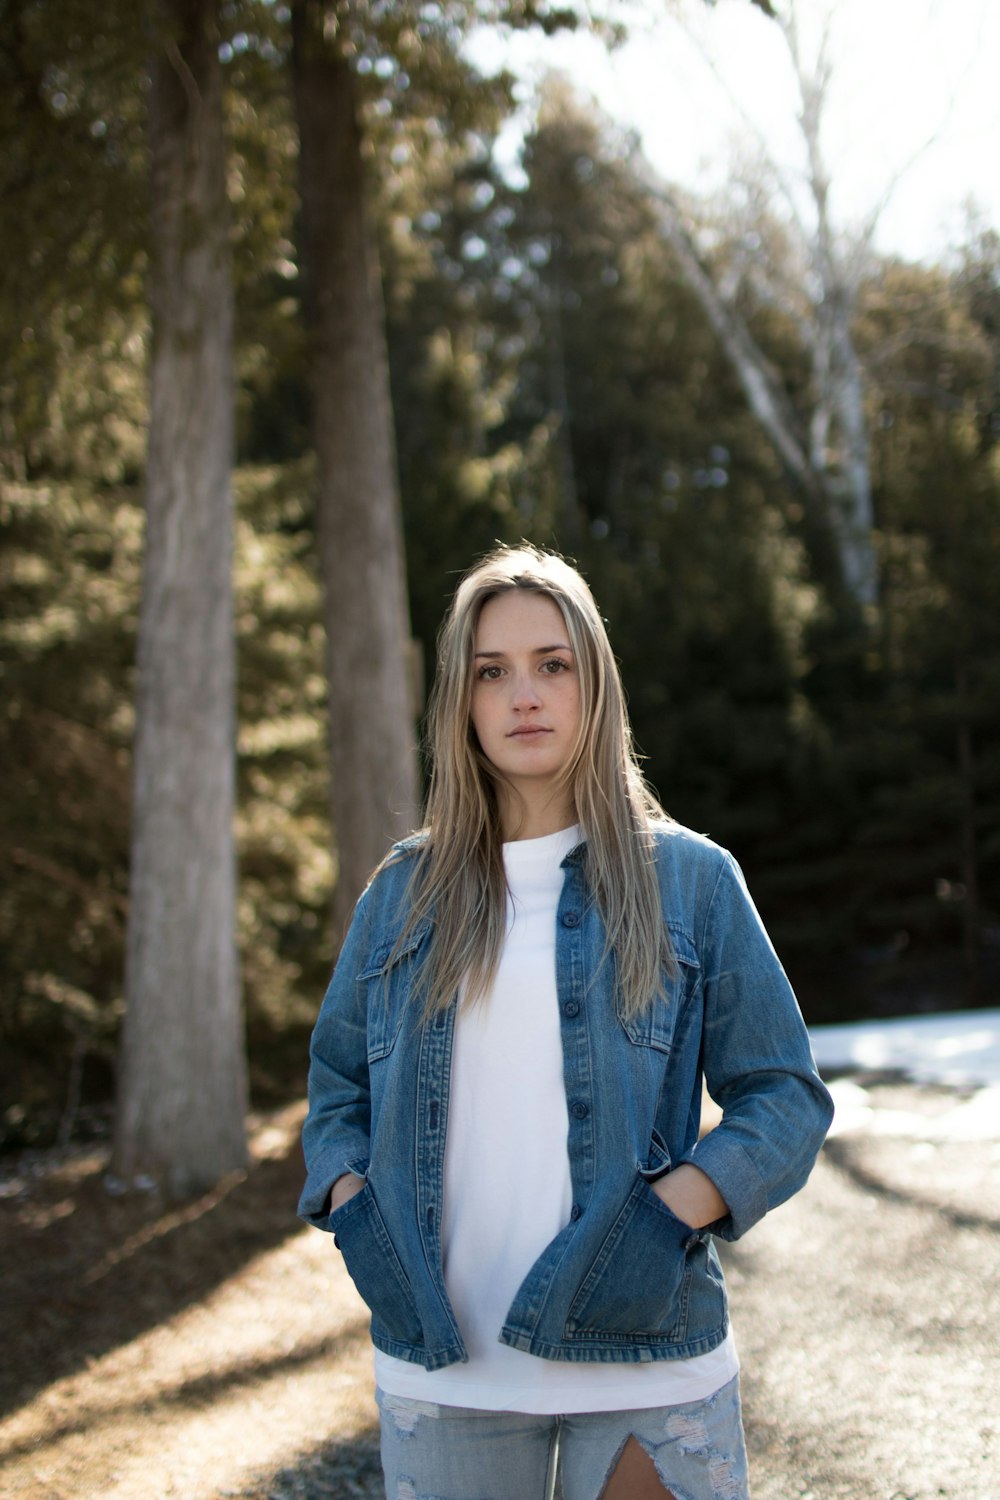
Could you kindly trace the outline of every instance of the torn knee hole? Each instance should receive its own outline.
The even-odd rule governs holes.
[[[654,1461],[635,1435],[630,1435],[620,1450],[608,1473],[599,1500],[661,1500],[673,1500],[672,1493],[664,1486]]]

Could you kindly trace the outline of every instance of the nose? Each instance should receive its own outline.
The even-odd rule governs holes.
[[[539,707],[541,701],[536,685],[530,676],[526,674],[520,674],[515,678],[512,688],[512,705],[516,711],[526,711]]]

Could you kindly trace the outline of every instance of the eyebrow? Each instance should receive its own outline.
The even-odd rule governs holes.
[[[557,651],[563,651],[572,654],[572,647],[562,643],[554,643],[556,644],[541,646],[533,649],[532,654],[541,655],[547,654]],[[502,651],[478,651],[473,654],[475,659],[483,658],[492,659],[498,658],[508,654]]]

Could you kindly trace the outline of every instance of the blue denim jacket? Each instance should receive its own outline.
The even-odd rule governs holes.
[[[656,834],[656,859],[663,909],[677,961],[662,998],[636,1020],[621,1020],[601,920],[587,888],[585,843],[568,853],[557,916],[556,969],[569,1123],[568,1147],[573,1196],[570,1220],[530,1268],[508,1312],[500,1339],[513,1347],[550,1359],[621,1362],[682,1358],[709,1351],[724,1339],[728,1322],[724,1279],[712,1237],[734,1240],[804,1184],[832,1118],[832,1100],[817,1074],[796,1000],[730,854],[676,824]],[[424,1025],[413,984],[434,933],[430,921],[413,933],[403,953],[393,954],[405,917],[405,892],[417,839],[404,841],[368,887],[358,905],[314,1031],[303,1143],[308,1174],[298,1211],[308,1222],[333,1231],[358,1290],[370,1308],[372,1341],[388,1354],[435,1369],[467,1358],[444,1283],[440,1232],[455,1004]],[[651,1189],[651,1181],[682,1162],[693,1162],[715,1182],[730,1212],[697,1232],[674,1216]],[[348,1170],[366,1179],[364,1189],[330,1215],[327,1205],[331,1184]],[[724,1114],[720,1125],[699,1141],[702,1075]]]

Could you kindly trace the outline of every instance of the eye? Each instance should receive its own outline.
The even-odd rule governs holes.
[[[549,675],[557,675],[562,672],[570,670],[570,664],[562,658],[550,658],[541,664],[541,670]]]
[[[477,680],[496,681],[502,676],[502,670],[497,664],[486,664],[481,666],[477,669],[476,676]]]

